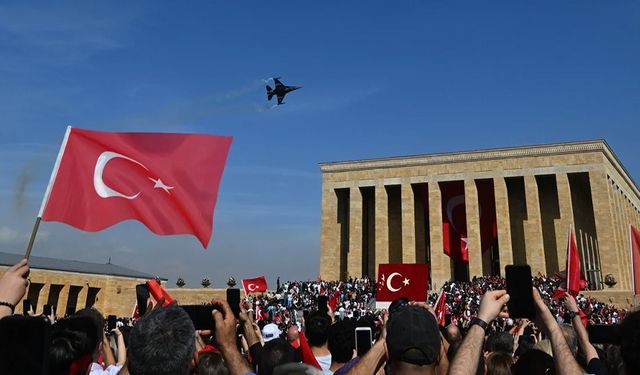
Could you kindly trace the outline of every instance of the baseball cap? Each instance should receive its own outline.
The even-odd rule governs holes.
[[[425,365],[435,363],[439,355],[441,342],[439,328],[434,316],[424,309],[416,306],[404,306],[396,311],[390,318],[387,324],[387,334],[386,341],[390,360],[396,360],[418,365]]]
[[[262,330],[262,335],[265,342],[268,342],[274,339],[275,339],[279,338],[281,334],[280,330],[276,324],[271,323],[266,325],[265,325]]]

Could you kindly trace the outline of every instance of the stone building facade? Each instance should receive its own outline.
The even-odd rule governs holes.
[[[29,260],[30,267],[29,286],[23,299],[28,299],[35,308],[37,314],[41,314],[45,304],[56,306],[56,316],[63,316],[68,312],[75,311],[87,307],[94,307],[100,311],[106,316],[113,314],[119,317],[131,317],[136,303],[136,285],[141,284],[154,277],[153,275],[133,270],[109,263],[105,264],[65,260],[33,256]],[[166,280],[160,279],[169,294],[181,304],[201,304],[209,302],[213,298],[226,298],[226,290],[210,288],[167,288]],[[4,274],[5,270],[20,260],[21,256],[17,254],[0,253],[0,275]],[[24,307],[20,303],[16,308],[16,313],[22,313]]]
[[[323,174],[320,273],[322,278],[332,280],[347,276],[367,276],[375,278],[379,263],[430,263],[431,289],[437,289],[447,280],[462,280],[481,275],[503,274],[505,264],[529,263],[533,273],[549,274],[564,270],[569,227],[574,227],[584,275],[594,289],[629,295],[632,281],[630,260],[629,225],[640,227],[640,190],[606,142],[592,141],[364,160],[320,163]],[[454,261],[444,253],[443,226],[455,210],[463,210],[468,262]],[[618,282],[610,289],[604,285],[604,277],[610,273]],[[454,198],[451,193],[455,190],[460,191]]]

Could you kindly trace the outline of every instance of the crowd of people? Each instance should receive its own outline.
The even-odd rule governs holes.
[[[504,279],[492,276],[475,278],[468,282],[449,282],[443,285],[445,323],[433,307],[438,294],[434,292],[425,302],[397,299],[385,310],[375,310],[376,283],[368,278],[328,281],[284,282],[272,293],[249,296],[241,303],[236,314],[225,300],[211,300],[211,320],[214,330],[196,328],[190,315],[175,303],[168,304],[150,299],[146,314],[136,319],[124,318],[108,329],[102,314],[93,308],[84,309],[67,318],[17,316],[12,313],[26,292],[29,267],[24,259],[0,277],[0,372],[10,374],[133,374],[301,375],[506,374],[634,374],[640,372],[640,312],[622,310],[588,297],[565,294],[559,299],[554,296],[560,282],[555,278],[540,276],[534,277],[531,297],[534,301],[535,319],[514,319],[504,307],[511,297],[506,293]],[[604,339],[590,339],[587,327],[601,324],[614,327]],[[362,331],[371,333],[369,340],[355,334]]]

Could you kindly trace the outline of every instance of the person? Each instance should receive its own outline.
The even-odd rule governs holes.
[[[278,326],[279,325],[277,325],[273,323],[269,323],[264,326],[262,330],[262,336],[265,343],[280,338],[281,333],[282,333]]]
[[[282,338],[277,337],[266,342],[262,350],[260,360],[257,367],[257,375],[273,375],[274,369],[281,365],[295,362],[294,349]]]
[[[506,352],[502,351],[495,351],[488,356],[486,360],[486,375],[511,375],[512,373],[511,368],[513,364],[513,359],[512,355]]]
[[[606,375],[608,372],[605,364],[599,357],[598,353],[593,345],[589,341],[588,333],[582,321],[577,303],[574,297],[570,294],[566,292],[564,299],[564,305],[571,320],[575,335],[573,337],[577,337],[577,346],[579,346],[581,353],[585,356],[586,367],[585,369],[587,373],[597,375]]]
[[[372,375],[379,371],[386,362],[391,373],[395,375],[409,375],[413,374],[430,375],[434,374],[441,375],[446,374],[448,369],[447,354],[447,347],[441,342],[444,340],[440,334],[437,322],[432,309],[424,303],[415,303],[411,305],[406,305],[399,308],[391,314],[379,338],[370,349],[349,371],[346,375]]]
[[[195,331],[192,321],[184,310],[177,306],[171,305],[169,306],[156,308],[147,313],[137,321],[129,335],[129,349],[126,367],[129,374],[134,375],[186,375],[190,374],[192,362],[195,350]]]
[[[2,276],[0,279],[0,319],[13,314],[16,306],[21,300],[25,293],[28,285],[29,267],[27,259],[23,259],[9,268]]]
[[[485,346],[485,351],[489,353],[493,353],[498,352],[506,353],[512,355],[514,351],[514,339],[512,335],[507,332],[502,331],[500,332],[496,332],[492,334],[487,338]]]
[[[478,368],[476,359],[480,354],[486,331],[490,323],[499,316],[510,297],[505,290],[488,291],[482,297],[477,317],[472,320],[468,333],[450,366],[450,375],[470,375],[475,374]],[[542,299],[537,289],[533,288],[534,307],[536,311],[537,323],[550,340],[554,356],[554,364],[557,375],[584,375],[582,370],[571,353],[561,329]]]
[[[286,338],[290,345],[296,349],[299,348],[300,344],[300,336],[299,332],[300,328],[298,324],[290,324],[286,332]]]
[[[355,351],[355,324],[350,320],[341,320],[330,326],[328,332],[328,348],[331,354],[332,363],[329,369],[323,371],[325,375],[332,375],[346,363],[354,357]]]
[[[52,375],[84,375],[88,374],[90,368],[97,350],[97,346],[100,341],[100,332],[96,332],[96,327],[93,320],[89,317],[85,316],[75,316],[59,321],[53,325],[51,332],[51,338],[48,352],[49,366],[48,373]]]
[[[104,318],[101,312],[94,308],[85,308],[76,312],[73,317],[86,317],[92,321],[95,333],[95,342],[93,343],[92,360],[90,375],[113,375],[118,373],[123,366],[126,360],[126,348],[122,334],[118,329],[117,333],[118,357],[117,363],[111,349],[109,339],[104,332]],[[97,363],[101,353],[105,360],[104,368],[101,363]]]
[[[620,339],[621,353],[626,370],[629,375],[640,369],[640,310],[635,311],[627,314],[620,325]]]
[[[308,321],[305,321],[306,325],[306,330],[305,334],[308,340],[312,352],[318,363],[323,371],[329,369],[331,365],[331,354],[328,348],[328,331],[331,321],[329,316],[320,312],[318,312],[310,315]]]
[[[213,351],[206,351],[199,354],[198,359],[197,371],[195,372],[199,375],[229,375],[229,372],[223,360],[222,356],[219,352]]]

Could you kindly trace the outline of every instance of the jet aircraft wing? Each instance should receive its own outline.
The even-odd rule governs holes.
[[[284,96],[286,95],[278,95],[277,98],[278,105],[282,104],[283,102]]]
[[[276,88],[284,86],[280,81],[278,78],[274,78],[273,80]]]

